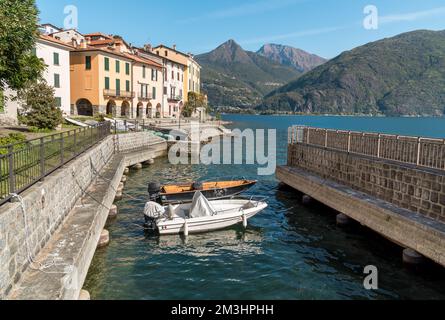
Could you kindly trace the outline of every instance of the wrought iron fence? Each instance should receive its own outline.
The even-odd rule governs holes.
[[[445,139],[438,139],[384,134],[334,130],[307,127],[303,126],[294,126],[289,129],[289,144],[291,145],[299,143],[318,146],[326,148],[344,151],[350,153],[365,155],[383,159],[392,160],[436,169],[445,170]]]
[[[25,142],[0,147],[0,205],[10,200],[13,194],[17,194],[23,191],[53,172],[111,134],[111,124],[107,121],[94,127],[82,128],[43,137],[39,139],[29,140]]]

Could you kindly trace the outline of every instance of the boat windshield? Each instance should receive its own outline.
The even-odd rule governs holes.
[[[197,191],[194,196],[190,211],[190,218],[195,218],[213,216],[216,212],[216,211],[212,206],[210,202],[203,196],[201,192]]]

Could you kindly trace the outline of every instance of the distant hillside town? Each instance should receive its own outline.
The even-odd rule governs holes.
[[[50,86],[54,87],[56,102],[65,116],[96,116],[100,114],[133,119],[162,118],[179,118],[190,94],[201,95],[201,67],[195,60],[192,54],[178,51],[175,44],[170,47],[163,45],[155,47],[149,45],[139,48],[131,45],[120,36],[103,34],[99,32],[83,34],[74,29],[66,30],[50,24],[42,24],[39,29],[40,33],[33,53],[43,61],[46,66],[43,77]],[[20,101],[5,98],[14,96],[14,92],[6,88],[0,97],[2,123],[17,124],[17,112],[20,107]],[[206,112],[199,109],[195,112]]]

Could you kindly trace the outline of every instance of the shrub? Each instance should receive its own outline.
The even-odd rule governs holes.
[[[8,148],[3,148],[6,146],[13,144],[18,144],[14,146],[14,150],[17,150],[23,148],[27,139],[25,135],[20,133],[11,133],[6,137],[0,137],[0,154],[7,154],[8,152]]]

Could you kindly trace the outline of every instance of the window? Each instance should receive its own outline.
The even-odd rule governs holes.
[[[56,107],[59,107],[59,109],[62,105],[61,97],[55,97],[55,101]]]
[[[86,56],[85,59],[86,70],[91,70],[91,56]]]
[[[109,77],[105,77],[105,89],[108,90],[110,89],[110,79]]]
[[[119,96],[120,96],[120,79],[116,79],[116,95]]]
[[[54,52],[53,55],[53,63],[55,66],[59,66],[60,64],[59,57],[59,53]]]
[[[33,56],[37,56],[37,50],[35,47],[31,49],[31,52]]]
[[[177,80],[180,81],[180,74],[178,71],[177,76]]]
[[[167,73],[168,72],[164,71],[164,80],[167,81],[168,81]]]
[[[126,75],[130,75],[130,64],[128,63],[126,63],[125,67],[126,71]]]
[[[156,99],[156,87],[153,87],[152,90],[152,99]]]
[[[60,75],[58,74],[54,74],[54,88],[60,88]]]
[[[171,79],[174,80],[175,76],[174,77],[174,72],[173,69],[171,73],[172,75]]]
[[[180,90],[180,95],[179,95],[182,99],[183,95],[183,90]]]
[[[155,75],[156,70],[155,69],[151,69],[151,79],[152,81],[156,81],[157,80],[156,77],[156,73]]]
[[[167,95],[167,87],[164,87],[164,95]]]
[[[116,73],[120,73],[120,61],[116,60]]]
[[[146,77],[146,68],[147,67],[143,66],[143,73],[142,71],[143,75],[144,80]]]
[[[109,71],[110,69],[110,61],[108,57],[105,57],[104,61],[105,67],[105,71]]]
[[[166,49],[165,51],[165,55],[167,58],[168,54],[168,51]]]
[[[130,82],[128,79],[126,82],[126,92],[130,92]]]

